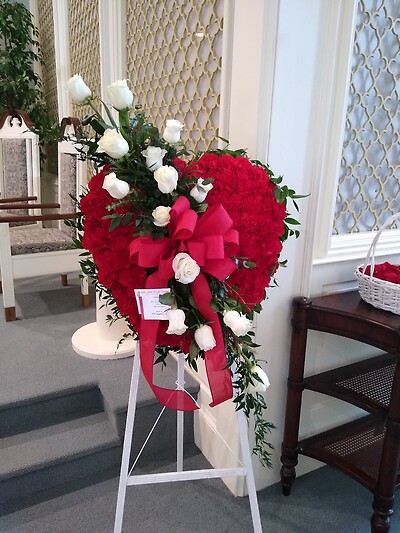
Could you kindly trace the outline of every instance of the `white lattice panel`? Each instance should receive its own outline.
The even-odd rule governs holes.
[[[55,55],[54,32],[54,26],[52,0],[38,0],[38,19],[37,24],[40,34],[40,44],[43,57],[42,78],[43,88],[42,86],[47,111],[52,120],[58,121],[57,79]]]
[[[210,146],[217,147],[216,136],[218,135],[222,50],[223,0],[151,0],[147,2],[136,0],[127,0],[127,75],[136,98],[135,102],[141,104],[149,119],[162,130],[166,119],[173,118],[180,120],[186,125],[182,137],[187,144],[188,148],[202,150]]]
[[[101,95],[100,54],[99,19],[98,0],[69,0],[68,6],[70,45],[70,68],[71,74],[80,74],[95,95]],[[74,115],[80,117],[89,111],[76,106],[74,106]]]
[[[333,233],[338,234],[361,232],[379,229],[387,218],[400,210],[400,136],[400,108],[399,104],[400,88],[400,7],[399,0],[359,0],[356,21],[352,68],[349,91],[342,157]]]

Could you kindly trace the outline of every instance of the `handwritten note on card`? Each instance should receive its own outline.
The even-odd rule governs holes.
[[[148,320],[168,320],[168,312],[171,306],[160,303],[159,299],[160,295],[171,292],[169,288],[162,288],[160,289],[135,289],[135,294],[139,312],[143,319]]]

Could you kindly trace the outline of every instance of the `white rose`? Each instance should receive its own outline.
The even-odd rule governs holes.
[[[177,144],[180,140],[180,135],[181,131],[184,126],[182,123],[177,120],[170,119],[166,121],[166,126],[163,135],[165,141],[171,144]]]
[[[67,83],[67,90],[71,95],[71,97],[74,102],[79,104],[84,102],[88,98],[92,95],[91,90],[87,86],[80,75],[76,74],[69,79]]]
[[[179,309],[175,309],[173,310],[169,310],[168,313],[169,326],[166,332],[168,334],[172,334],[181,335],[188,329],[184,322],[185,320],[185,314],[183,310]]]
[[[190,255],[186,253],[178,253],[174,258],[172,263],[172,267],[175,273],[175,279],[183,284],[188,284],[194,281],[200,272],[200,268],[194,259],[192,259]]]
[[[157,208],[152,211],[153,221],[154,225],[159,227],[163,227],[167,226],[170,220],[170,213],[171,207],[159,206]]]
[[[128,193],[130,188],[128,183],[122,180],[118,179],[115,173],[109,173],[104,179],[102,187],[109,192],[112,197],[120,200],[125,197]]]
[[[246,335],[248,331],[252,330],[252,322],[244,315],[234,310],[229,311],[225,311],[223,316],[223,320],[225,324],[229,327],[236,336],[240,337]]]
[[[167,152],[166,150],[159,147],[149,146],[145,150],[140,153],[146,158],[146,165],[150,170],[154,171],[162,166],[162,161],[164,157]]]
[[[166,194],[172,192],[177,187],[178,177],[178,173],[176,169],[171,166],[165,165],[157,169],[154,173],[154,177],[158,184],[158,187],[161,192]]]
[[[103,135],[98,142],[98,147],[97,152],[103,152],[107,153],[111,157],[117,159],[121,158],[129,152],[129,146],[127,142],[119,132],[115,129],[107,129]]]
[[[267,374],[259,366],[255,365],[251,368],[251,373],[258,376],[261,380],[261,382],[255,379],[254,380],[254,386],[250,383],[247,388],[247,393],[254,394],[258,392],[264,392],[270,385],[270,383]]]
[[[196,201],[200,203],[204,201],[206,197],[208,192],[213,188],[213,184],[212,183],[206,184],[208,185],[203,185],[203,179],[199,178],[196,185],[191,189],[190,194]]]
[[[208,325],[203,325],[195,331],[194,337],[197,344],[201,350],[207,351],[212,349],[216,346],[216,342],[213,333],[212,328]]]
[[[128,108],[132,105],[133,101],[133,95],[130,89],[128,88],[126,79],[122,80],[119,80],[115,82],[108,86],[106,90],[107,94],[110,99],[112,106],[116,109],[120,111]]]

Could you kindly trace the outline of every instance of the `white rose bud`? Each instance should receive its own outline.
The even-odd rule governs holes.
[[[203,185],[203,179],[199,178],[196,185],[191,189],[190,194],[198,203],[200,203],[204,201],[206,197],[208,192],[213,188],[213,184],[212,183],[206,184],[208,185]]]
[[[166,121],[166,126],[163,135],[165,141],[171,144],[175,144],[180,141],[180,137],[181,131],[184,126],[182,123],[177,120],[170,119]]]
[[[153,221],[154,225],[158,227],[163,227],[167,226],[170,221],[170,213],[171,207],[159,206],[157,208],[152,211]]]
[[[107,87],[107,94],[110,100],[113,107],[119,111],[125,110],[131,106],[133,102],[133,95],[131,91],[128,87],[126,78],[123,80],[119,80],[113,83]]]
[[[128,183],[122,180],[118,179],[115,173],[109,173],[104,179],[102,187],[109,192],[112,197],[119,200],[125,197],[128,193],[130,188]]]
[[[223,320],[225,324],[229,327],[236,336],[240,337],[246,335],[252,328],[252,322],[244,315],[234,310],[229,311],[225,311],[223,316]]]
[[[186,253],[178,253],[174,258],[172,263],[172,267],[175,273],[175,279],[183,284],[188,284],[194,281],[200,272],[200,268],[194,259],[192,259],[190,255]]]
[[[253,380],[255,385],[249,384],[247,388],[247,393],[254,394],[258,392],[264,392],[270,385],[270,383],[267,374],[259,366],[255,365],[251,368],[251,373],[257,375],[261,380],[261,382],[255,379]]]
[[[91,90],[87,86],[80,75],[76,74],[69,79],[67,83],[67,90],[70,94],[72,99],[75,103],[80,104],[84,102],[88,98],[92,95]]]
[[[97,152],[105,152],[111,157],[115,159],[119,159],[128,153],[129,149],[129,145],[122,135],[115,129],[107,129],[103,135],[98,142],[98,147]]]
[[[194,334],[195,341],[201,350],[207,351],[212,349],[216,346],[216,342],[213,333],[212,328],[208,325],[203,325],[197,329]]]
[[[157,169],[154,173],[154,177],[158,184],[158,187],[161,192],[166,194],[171,192],[176,189],[178,181],[178,173],[176,169],[171,166],[165,165]]]
[[[182,335],[188,329],[184,322],[185,320],[185,314],[183,310],[179,309],[172,309],[168,311],[168,316],[169,324],[168,328],[166,332],[167,334],[171,334]]]
[[[167,152],[166,150],[159,147],[149,146],[145,150],[140,153],[145,157],[146,161],[146,165],[150,170],[154,171],[162,166],[162,162],[164,157]]]

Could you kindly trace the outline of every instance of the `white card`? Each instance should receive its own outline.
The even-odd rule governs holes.
[[[171,307],[160,303],[159,298],[160,295],[171,292],[169,288],[162,288],[160,289],[135,289],[135,293],[139,314],[146,320],[168,320],[168,312]]]

